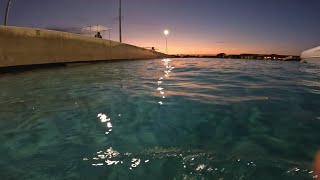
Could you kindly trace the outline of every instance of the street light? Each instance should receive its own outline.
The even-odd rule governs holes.
[[[8,0],[6,11],[5,13],[4,26],[7,26],[7,23],[9,11],[11,3],[12,0]]]
[[[121,0],[119,0],[119,41],[122,42],[122,24],[121,19],[122,17],[121,12],[121,8],[122,4]]]
[[[167,42],[167,38],[169,34],[169,30],[164,30],[164,34],[166,37],[166,54],[168,54]]]

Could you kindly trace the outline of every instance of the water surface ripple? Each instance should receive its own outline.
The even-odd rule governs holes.
[[[316,176],[312,170],[312,162],[320,144],[320,66],[293,62],[256,61],[211,59],[158,59],[154,60],[130,61],[94,64],[51,69],[47,69],[0,75],[0,179],[162,179],[257,179],[262,180],[279,179],[311,179]]]

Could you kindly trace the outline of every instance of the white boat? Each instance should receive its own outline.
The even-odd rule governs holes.
[[[304,60],[308,62],[309,63],[315,63],[320,64],[320,46],[317,46],[317,47],[310,49],[307,50],[302,52],[301,55],[302,60]]]

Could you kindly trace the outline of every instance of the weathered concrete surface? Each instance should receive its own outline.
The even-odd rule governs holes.
[[[4,67],[24,65],[73,62],[84,61],[112,60],[127,59],[151,59],[165,57],[165,54],[160,53],[153,51],[130,45],[107,40],[75,34],[70,33],[47,30],[27,28],[18,27],[0,26],[0,67]]]

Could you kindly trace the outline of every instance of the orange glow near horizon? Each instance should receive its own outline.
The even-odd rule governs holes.
[[[213,40],[201,38],[202,37],[195,37],[187,35],[179,35],[173,34],[170,36],[168,36],[168,54],[179,54],[202,55],[214,55],[219,53],[234,54],[242,54],[246,53],[259,54],[272,54],[295,55],[300,55],[299,50],[292,52],[288,51],[289,47],[285,48],[281,48],[275,49],[271,43],[257,42],[250,40],[240,43],[236,41],[231,43],[217,42]],[[165,53],[166,49],[165,44],[165,35],[158,33],[160,34],[144,34],[143,38],[136,37],[128,39],[126,39],[126,43],[135,45],[141,47],[154,47],[157,51]]]

